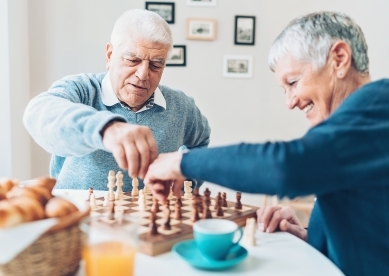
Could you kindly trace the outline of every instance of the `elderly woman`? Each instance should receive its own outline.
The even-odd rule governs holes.
[[[287,142],[270,142],[262,144],[243,144],[167,154],[161,154],[149,168],[145,180],[161,200],[165,198],[169,181],[173,180],[179,184],[185,177],[205,180],[244,192],[293,197],[314,194],[317,198],[307,233],[300,225],[292,209],[284,207],[275,207],[258,212],[259,229],[269,232],[279,230],[288,231],[307,241],[330,259],[347,275],[381,275],[389,272],[389,86],[389,79],[370,82],[367,48],[363,33],[353,20],[341,13],[322,12],[305,15],[292,21],[276,39],[270,50],[269,64],[285,92],[289,109],[298,108],[304,112],[312,127],[302,138]],[[180,185],[174,185],[177,192]]]

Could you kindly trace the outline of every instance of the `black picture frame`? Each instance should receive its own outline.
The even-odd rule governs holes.
[[[174,24],[175,20],[175,3],[173,2],[145,2],[145,9],[156,12],[158,14],[163,18],[165,19],[168,24]]]
[[[166,66],[170,67],[171,66],[186,66],[186,45],[173,45],[173,48],[166,63]]]
[[[244,16],[239,15],[235,16],[235,25],[234,44],[237,45],[255,45],[255,16]]]

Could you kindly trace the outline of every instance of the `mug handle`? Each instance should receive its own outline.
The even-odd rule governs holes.
[[[242,228],[238,227],[239,228],[235,231],[234,236],[234,240],[237,233],[238,231],[239,233],[239,237],[237,241],[233,243],[235,244],[234,245],[238,244],[243,236],[243,233]]]

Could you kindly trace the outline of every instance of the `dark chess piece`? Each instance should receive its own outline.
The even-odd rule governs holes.
[[[236,199],[237,201],[235,203],[235,209],[240,210],[242,209],[241,198],[241,194],[242,193],[238,192],[236,194]]]
[[[163,212],[164,216],[164,220],[163,227],[164,230],[169,230],[171,229],[170,220],[170,213],[171,215],[170,207],[170,203],[168,199],[167,199],[165,204]]]
[[[206,196],[205,198],[204,196],[203,201],[203,213],[202,217],[203,219],[207,219],[212,218],[212,214],[210,208],[209,209],[210,205],[210,201],[208,197],[208,201]]]
[[[154,212],[150,212],[150,221],[149,230],[149,234],[153,235],[157,235],[158,233],[158,228],[156,222],[156,213]]]
[[[191,221],[194,222],[199,220],[200,219],[199,215],[198,206],[199,202],[198,204],[198,197],[196,196],[195,195],[192,201],[192,210]]]
[[[156,198],[153,198],[153,203],[151,209],[153,212],[157,213],[159,212],[159,208],[158,201]]]
[[[221,194],[219,191],[217,198],[215,199],[217,203],[216,216],[221,217],[225,216],[224,215],[224,212],[222,208],[222,202],[223,200],[221,196]]]
[[[215,198],[215,201],[214,210],[217,211],[219,207],[219,204],[221,204],[221,201],[219,201],[219,196],[221,199],[221,194],[219,191],[218,194]]]
[[[90,187],[89,189],[89,193],[88,200],[90,200],[90,198],[94,191],[93,188]]]
[[[109,204],[109,215],[108,219],[111,220],[115,220],[115,205],[114,201],[110,201]]]
[[[222,197],[222,207],[228,207],[227,201],[226,198],[227,197],[226,192],[223,192]]]
[[[179,220],[182,218],[182,214],[181,210],[182,204],[181,199],[177,199],[175,205],[174,219]]]

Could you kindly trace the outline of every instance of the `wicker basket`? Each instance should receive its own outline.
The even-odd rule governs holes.
[[[0,276],[61,276],[75,275],[78,270],[81,257],[82,234],[78,226],[79,221],[83,218],[89,215],[89,210],[82,212],[77,212],[63,218],[43,235],[37,240],[18,255],[11,261],[4,265],[0,265]]]

